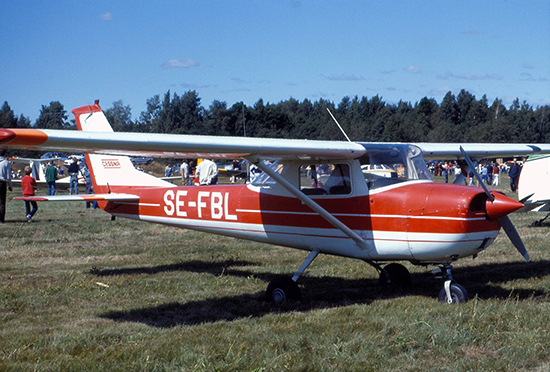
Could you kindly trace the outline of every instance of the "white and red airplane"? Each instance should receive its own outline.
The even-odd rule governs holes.
[[[500,193],[458,185],[436,183],[432,181],[420,148],[411,144],[387,143],[365,143],[134,133],[114,133],[96,100],[95,104],[73,110],[79,131],[24,129],[0,129],[0,145],[10,147],[85,152],[96,195],[77,195],[24,197],[33,200],[96,200],[102,209],[114,216],[164,224],[299,249],[310,252],[293,277],[272,280],[267,289],[267,297],[277,303],[301,296],[297,281],[319,253],[362,259],[380,271],[380,282],[408,286],[412,278],[405,266],[390,261],[408,261],[414,264],[440,266],[444,285],[439,294],[439,301],[453,303],[468,301],[468,293],[464,287],[454,282],[451,272],[452,263],[458,259],[478,255],[494,241],[502,226],[525,259],[529,258],[521,240],[507,215],[524,205]],[[134,169],[129,155],[163,156],[173,158],[245,158],[264,172],[249,184],[197,186],[177,186]],[[505,156],[536,153],[550,153],[550,145],[467,145],[475,156]],[[422,144],[429,156],[450,155],[462,156],[457,144]]]

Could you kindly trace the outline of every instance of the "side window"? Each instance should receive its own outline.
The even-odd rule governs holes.
[[[346,195],[351,193],[350,169],[348,164],[342,163],[340,164],[318,164],[302,165],[300,168],[300,188],[302,192],[308,195]]]

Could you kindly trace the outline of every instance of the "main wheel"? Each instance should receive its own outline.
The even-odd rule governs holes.
[[[297,284],[290,278],[277,278],[272,281],[268,286],[266,292],[266,296],[267,300],[272,302],[276,304],[280,304],[288,300],[296,300],[300,298],[300,290]]]
[[[451,283],[450,288],[451,298],[450,302],[444,287],[442,288],[439,294],[438,299],[440,302],[452,304],[464,303],[468,301],[469,297],[467,290],[463,286],[459,284]]]
[[[412,282],[410,273],[406,267],[400,264],[396,263],[392,263],[387,265],[386,265],[380,273],[379,282],[382,285],[391,285],[403,288],[410,287]]]

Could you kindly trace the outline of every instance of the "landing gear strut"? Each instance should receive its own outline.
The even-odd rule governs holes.
[[[440,278],[444,280],[444,285],[439,293],[438,298],[439,301],[444,303],[451,304],[465,303],[469,300],[469,296],[467,290],[461,285],[455,282],[454,282],[451,271],[452,267],[450,264],[446,263],[436,272],[433,272],[436,274],[436,278]]]

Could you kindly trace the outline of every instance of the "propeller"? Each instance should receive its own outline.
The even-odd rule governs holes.
[[[515,227],[508,216],[509,215],[505,215],[501,217],[500,216],[499,221],[504,231],[520,254],[521,254],[527,262],[530,258],[520,236]],[[481,186],[487,195],[488,201],[492,203],[495,202],[495,196],[491,193],[487,187],[483,182],[474,164],[468,155],[465,151],[461,145],[460,150],[465,159],[475,176]]]

